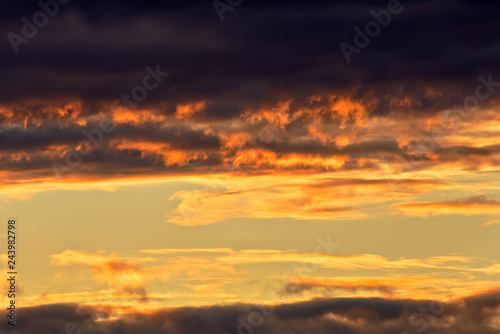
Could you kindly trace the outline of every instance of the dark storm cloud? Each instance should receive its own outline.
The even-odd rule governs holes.
[[[86,130],[94,129],[91,115],[111,115],[111,102],[142,84],[148,66],[170,72],[169,77],[134,108],[127,110],[133,113],[146,110],[157,123],[150,122],[117,124],[116,130],[85,159],[78,173],[144,172],[148,173],[175,168],[188,171],[212,167],[220,171],[223,165],[245,150],[263,149],[281,158],[292,154],[347,157],[343,170],[360,169],[359,158],[374,158],[363,163],[363,168],[377,169],[376,161],[391,161],[394,157],[428,163],[431,157],[418,155],[413,147],[400,145],[397,138],[401,133],[396,131],[393,138],[384,137],[340,144],[333,143],[336,133],[324,128],[323,133],[333,140],[323,141],[312,135],[312,125],[320,129],[322,124],[357,124],[364,115],[394,115],[394,120],[401,120],[409,114],[418,118],[449,108],[475,92],[479,74],[500,82],[500,36],[490,33],[500,27],[495,13],[500,7],[497,3],[462,1],[422,1],[404,2],[402,13],[393,16],[390,23],[348,65],[339,47],[341,41],[353,44],[354,26],[363,27],[372,18],[370,12],[386,9],[387,1],[244,1],[220,21],[211,1],[70,1],[25,45],[20,45],[20,54],[15,54],[6,36],[10,32],[21,33],[21,16],[30,19],[40,8],[36,1],[11,2],[0,14],[0,32],[4,37],[0,47],[0,148],[2,169],[37,172],[51,170],[52,161],[64,161],[66,152],[54,151],[57,146],[75,147],[84,137],[81,124],[86,121]],[[269,127],[270,120],[248,121],[248,115],[272,109],[285,100],[289,102],[289,108],[283,108],[291,119],[268,140],[251,140],[239,146],[224,147],[231,135],[247,135],[255,139],[261,128]],[[497,146],[477,147],[464,145],[437,148],[433,151],[441,162],[451,162],[473,156],[478,163],[470,168],[492,163],[489,158],[498,152]],[[150,143],[163,144],[188,155],[170,159],[153,147]],[[179,121],[178,106],[203,102],[205,106]],[[226,125],[224,131],[214,120],[232,119],[247,122],[244,129]],[[481,102],[481,108],[497,104],[499,96],[494,91],[490,98]],[[151,151],[133,146],[117,147],[119,141],[152,146]],[[239,159],[240,169],[255,169],[255,162]],[[281,168],[272,161],[262,161],[260,167],[265,169]],[[179,122],[170,126],[163,124],[165,119]],[[301,165],[286,168],[295,169],[306,168]],[[189,126],[178,126],[188,119]],[[176,117],[162,117],[176,112]]]
[[[398,148],[398,143],[394,140],[377,140],[379,141],[374,141],[350,145],[342,148],[338,148],[334,144],[324,145],[316,141],[310,141],[298,143],[291,143],[287,141],[283,142],[270,142],[272,143],[262,145],[265,149],[275,152],[287,154],[291,153],[310,154],[320,154],[325,156],[338,155],[348,155],[353,157],[368,156],[373,153],[389,152],[390,153],[398,153],[405,154],[402,150]]]
[[[323,284],[315,282],[294,282],[292,283],[287,283],[284,288],[284,293],[292,295],[299,295],[306,291],[327,291],[332,292],[336,290],[343,290],[352,292],[365,291],[377,291],[385,294],[389,294],[395,290],[395,287],[388,285],[378,285],[380,286],[367,285],[351,286],[347,287],[340,284],[337,285],[333,284]]]
[[[83,140],[88,140],[90,137],[97,141],[98,137],[91,133],[100,127],[97,123],[93,124],[91,123],[86,126],[70,125],[72,126],[60,126],[53,123],[33,129],[25,129],[18,127],[10,127],[0,130],[0,151],[7,150],[17,151],[21,150],[45,148],[50,145],[66,145],[75,146]],[[140,126],[134,126],[127,124],[116,125],[112,135],[114,140],[128,139],[135,142],[142,141],[154,143],[167,144],[173,149],[179,149],[188,151],[193,150],[217,150],[220,146],[220,142],[218,137],[206,134],[202,132],[179,126],[175,127],[160,127],[155,123],[146,123]]]
[[[81,309],[75,304],[62,304],[41,306],[21,309],[22,319],[9,332],[15,334],[19,333],[30,334],[64,331],[68,323],[88,334],[153,334],[183,334],[260,333],[264,334],[293,332],[298,334],[315,333],[321,334],[332,333],[366,334],[370,333],[391,334],[405,330],[412,334],[420,330],[430,334],[450,334],[454,333],[471,334],[481,333],[486,334],[500,333],[491,321],[498,312],[500,297],[498,291],[466,298],[458,302],[443,303],[429,300],[391,300],[379,298],[351,298],[319,299],[303,302],[279,305],[274,307],[266,306],[240,304],[223,306],[187,307],[156,311],[148,314],[133,313],[118,320],[109,319],[113,312],[112,308],[101,307],[93,312],[88,309]],[[106,321],[95,321],[96,317]],[[427,311],[419,313],[423,309]]]
[[[73,1],[61,8],[59,13],[26,45],[21,45],[19,54],[15,55],[7,37],[0,45],[0,100],[6,102],[28,99],[75,98],[90,102],[111,101],[139,83],[146,66],[160,63],[163,70],[171,72],[170,82],[152,93],[143,104],[154,105],[160,102],[165,113],[173,109],[176,104],[196,100],[208,100],[216,103],[206,110],[205,116],[220,118],[234,117],[242,111],[268,105],[287,98],[300,98],[315,94],[345,94],[363,102],[370,102],[370,111],[377,113],[419,111],[430,112],[448,107],[473,91],[477,76],[494,72],[494,79],[500,80],[500,57],[499,36],[493,33],[500,28],[496,13],[500,7],[497,3],[464,1],[425,1],[403,2],[403,9],[359,55],[353,55],[353,62],[348,65],[339,48],[339,42],[353,43],[353,26],[363,27],[371,18],[370,10],[380,10],[388,7],[385,1],[330,2],[326,1],[244,1],[220,23],[211,1]],[[2,12],[1,34],[21,31],[21,16],[30,17],[38,8],[33,0],[9,4],[8,10]],[[391,101],[405,98],[411,102],[408,107],[398,110]],[[444,92],[444,96],[428,94],[429,91]]]
[[[342,170],[357,170],[365,168],[378,169],[376,163],[361,166],[357,161],[361,158],[371,158],[378,162],[391,161],[397,156],[413,161],[431,162],[429,158],[413,152],[412,146],[399,146],[397,140],[377,138],[340,147],[333,143],[324,143],[311,139],[296,139],[293,133],[279,133],[279,137],[266,143],[257,138],[253,126],[237,134],[248,135],[250,139],[238,147],[226,147],[225,139],[226,133],[215,128],[208,131],[174,123],[147,121],[136,123],[116,123],[114,132],[98,135],[99,121],[92,120],[84,125],[57,120],[44,122],[37,126],[8,125],[0,129],[0,153],[4,153],[0,158],[1,169],[10,171],[41,172],[45,170],[47,176],[54,172],[52,166],[54,161],[72,166],[68,161],[78,159],[68,153],[68,147],[78,151],[82,143],[86,143],[81,150],[85,152],[90,149],[88,156],[80,152],[82,164],[71,172],[79,174],[107,175],[111,173],[124,174],[138,173],[143,174],[175,171],[182,172],[206,172],[208,167],[214,172],[223,171],[228,162],[237,160],[241,151],[250,151],[258,149],[275,154],[277,159],[293,154],[326,158],[340,156],[348,159]],[[498,144],[480,148],[461,146],[440,147],[435,150],[437,161],[441,163],[461,161],[467,157],[484,157],[483,160],[474,159],[476,168],[489,161],[482,161],[499,151]],[[256,160],[240,160],[238,170],[244,172],[254,172]],[[275,165],[275,161],[271,160],[260,164],[260,169],[268,170],[285,167]],[[299,162],[286,168],[293,171],[306,167]]]

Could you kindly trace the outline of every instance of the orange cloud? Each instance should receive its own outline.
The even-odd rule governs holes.
[[[148,275],[148,271],[139,267],[138,264],[151,263],[157,261],[150,258],[132,258],[125,262],[114,255],[108,256],[101,253],[88,253],[79,251],[67,250],[61,253],[51,256],[52,263],[57,266],[67,266],[73,264],[82,264],[89,265],[97,281],[103,284],[107,284],[122,293],[129,293],[133,295],[137,294],[145,296],[145,285],[155,277]]]
[[[404,199],[423,191],[448,186],[441,181],[404,179],[397,181],[401,191],[397,192],[391,192],[391,183],[384,179],[356,179],[337,177],[303,177],[299,179],[292,176],[281,181],[278,177],[272,184],[265,177],[246,180],[233,179],[229,189],[180,191],[173,195],[169,200],[181,201],[173,213],[168,215],[168,222],[186,226],[193,226],[210,224],[232,218],[250,217],[263,219],[270,218],[287,217],[297,219],[361,219],[369,217],[368,212],[364,209],[389,200]],[[255,183],[263,184],[258,188],[253,187]],[[239,187],[235,192],[231,189]]]
[[[421,202],[404,203],[395,205],[398,209],[408,215],[425,217],[429,215],[446,215],[453,214],[470,215],[493,214],[497,214],[500,209],[500,202],[488,199],[485,195],[480,195],[459,200],[451,201]]]
[[[249,264],[266,263],[298,263],[309,264],[323,268],[346,270],[371,269],[376,270],[420,268],[440,269],[445,268],[451,270],[476,271],[489,271],[496,270],[496,265],[487,266],[478,268],[476,264],[482,260],[481,258],[452,255],[423,258],[402,258],[394,260],[389,260],[381,255],[371,254],[339,255],[325,254],[321,252],[322,248],[318,247],[317,253],[302,253],[295,250],[253,249],[238,250],[238,251],[228,248],[209,248],[201,249],[197,248],[179,249],[154,249],[140,250],[141,253],[164,255],[170,255],[178,253],[196,254],[209,256],[214,264],[222,264],[230,266]],[[179,262],[185,261],[187,264],[195,259],[202,261],[208,260],[203,258],[176,257],[172,260]]]
[[[181,105],[178,105],[176,109],[176,116],[179,118],[189,118],[205,109],[207,104],[207,102],[196,102],[198,103],[193,103]]]
[[[297,295],[306,294],[309,296],[327,296],[333,293],[337,296],[347,297],[358,296],[369,297],[367,296],[379,297],[425,299],[432,299],[446,301],[457,300],[464,297],[482,292],[486,289],[498,287],[498,281],[474,281],[459,279],[451,279],[447,277],[415,276],[407,276],[381,277],[377,276],[325,277],[298,277],[289,278],[285,283],[284,290],[285,295]],[[275,278],[281,283],[280,277]]]
[[[146,292],[146,286],[154,280],[166,281],[174,275],[179,279],[196,277],[215,278],[224,278],[228,280],[242,275],[231,266],[208,259],[201,258],[180,256],[168,259],[159,260],[150,257],[140,258],[135,257],[123,258],[112,255],[106,255],[102,253],[90,253],[79,251],[68,250],[51,256],[52,263],[57,266],[67,266],[77,264],[89,266],[97,282],[102,284],[106,284],[113,290],[109,291],[100,291],[110,298],[121,298],[125,295],[144,300],[151,297]],[[166,251],[156,251],[143,251],[152,254],[166,254]],[[170,253],[178,253],[177,249]]]
[[[496,220],[491,220],[483,224],[485,225],[482,226],[488,226],[496,224],[500,224],[500,219],[494,219]]]

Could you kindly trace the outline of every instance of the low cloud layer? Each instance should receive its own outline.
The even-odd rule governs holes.
[[[79,329],[88,334],[135,334],[141,333],[174,334],[267,333],[285,333],[291,331],[298,334],[307,333],[340,333],[359,334],[378,333],[382,334],[407,333],[452,334],[456,333],[469,334],[494,334],[500,332],[499,316],[500,296],[499,292],[491,292],[445,303],[431,300],[394,300],[378,298],[348,298],[316,299],[303,302],[273,306],[240,304],[223,306],[186,307],[145,312],[129,310],[117,319],[116,315],[119,310],[110,307],[80,308],[74,304],[43,305],[19,310],[20,320],[17,326],[8,332],[12,333],[34,334],[63,331],[67,328]]]

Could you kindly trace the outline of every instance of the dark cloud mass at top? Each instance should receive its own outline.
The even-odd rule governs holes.
[[[371,111],[381,113],[390,112],[386,99],[406,97],[416,101],[414,107],[428,112],[437,109],[471,90],[476,76],[483,73],[498,72],[499,63],[498,26],[497,14],[500,7],[497,2],[445,1],[402,1],[402,13],[392,16],[391,23],[359,54],[354,54],[352,63],[348,65],[339,47],[341,41],[353,44],[354,26],[363,27],[372,18],[369,11],[386,9],[386,1],[306,1],[245,1],[230,12],[225,12],[225,20],[221,23],[211,1],[72,1],[61,7],[59,12],[27,45],[20,45],[20,52],[16,56],[6,36],[8,32],[20,33],[22,16],[30,17],[41,8],[33,1],[10,2],[3,7],[1,31],[4,38],[0,46],[0,89],[0,100],[6,103],[23,99],[76,98],[88,101],[109,101],[138,83],[146,66],[159,63],[172,74],[170,83],[147,99],[148,104],[164,103],[165,108],[187,100],[208,99],[223,102],[229,108],[213,108],[208,111],[211,117],[233,117],[246,108],[256,108],[282,99],[307,97],[312,94],[347,94],[362,100],[377,95],[385,97]],[[421,97],[427,89],[451,92],[445,100]]]
[[[238,150],[264,149],[279,157],[294,154],[315,154],[324,158],[339,155],[354,160],[376,154],[383,160],[398,155],[406,160],[416,155],[409,145],[399,143],[396,138],[407,131],[402,129],[391,138],[368,138],[369,130],[353,130],[349,143],[340,145],[316,136],[320,132],[333,139],[343,131],[345,122],[358,124],[363,117],[391,117],[396,121],[409,116],[417,118],[433,117],[474,93],[480,76],[490,79],[493,90],[500,84],[500,57],[498,3],[483,1],[401,1],[399,13],[391,16],[391,20],[348,64],[339,46],[342,41],[354,45],[355,26],[365,29],[365,24],[374,19],[371,13],[388,9],[388,1],[243,1],[230,11],[225,11],[222,23],[212,1],[73,1],[59,6],[58,12],[25,44],[20,44],[16,55],[7,35],[11,33],[22,35],[23,17],[30,21],[41,8],[37,1],[5,2],[0,10],[0,60],[0,151],[22,155],[12,159],[5,154],[0,159],[4,170],[36,170],[45,175],[52,175],[51,162],[64,160],[70,147],[75,149],[83,139],[82,130],[92,131],[100,118],[109,117],[117,128],[85,161],[92,162],[90,174],[107,174],[110,163],[120,169],[120,162],[127,162],[128,166],[142,166],[137,173],[163,165],[169,169],[193,170],[197,166],[221,165],[233,158]],[[111,105],[143,82],[149,66],[170,74],[125,116],[113,114]],[[443,161],[451,161],[466,155],[487,156],[496,150],[492,147],[476,148],[463,145],[435,150]],[[275,129],[269,141],[260,140],[258,130],[273,125]],[[480,105],[484,108],[498,105],[498,95],[493,92]],[[263,115],[272,110],[277,113],[267,122],[252,120],[252,115]],[[180,118],[189,123],[175,124],[183,107],[192,110]],[[282,118],[280,109],[291,119],[285,124],[271,124]],[[234,144],[234,134],[247,137],[247,143]],[[346,161],[345,168],[357,168],[356,161]],[[229,123],[241,119],[248,123],[246,127]],[[171,150],[184,151],[184,155],[170,156]],[[353,143],[353,137],[369,139]],[[147,110],[149,117],[138,115]],[[267,161],[261,165],[273,168]],[[428,162],[428,155],[419,159]]]

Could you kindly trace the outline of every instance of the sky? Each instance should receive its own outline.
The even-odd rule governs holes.
[[[0,132],[1,308],[9,307],[7,235],[8,219],[16,220],[16,327],[8,324],[3,310],[0,333],[171,334],[272,334],[276,333],[403,334],[500,334],[500,266],[498,244],[500,225],[500,48],[498,13],[500,6],[496,1],[394,1],[303,1],[219,0],[211,1],[25,0],[1,4],[0,16]]]

